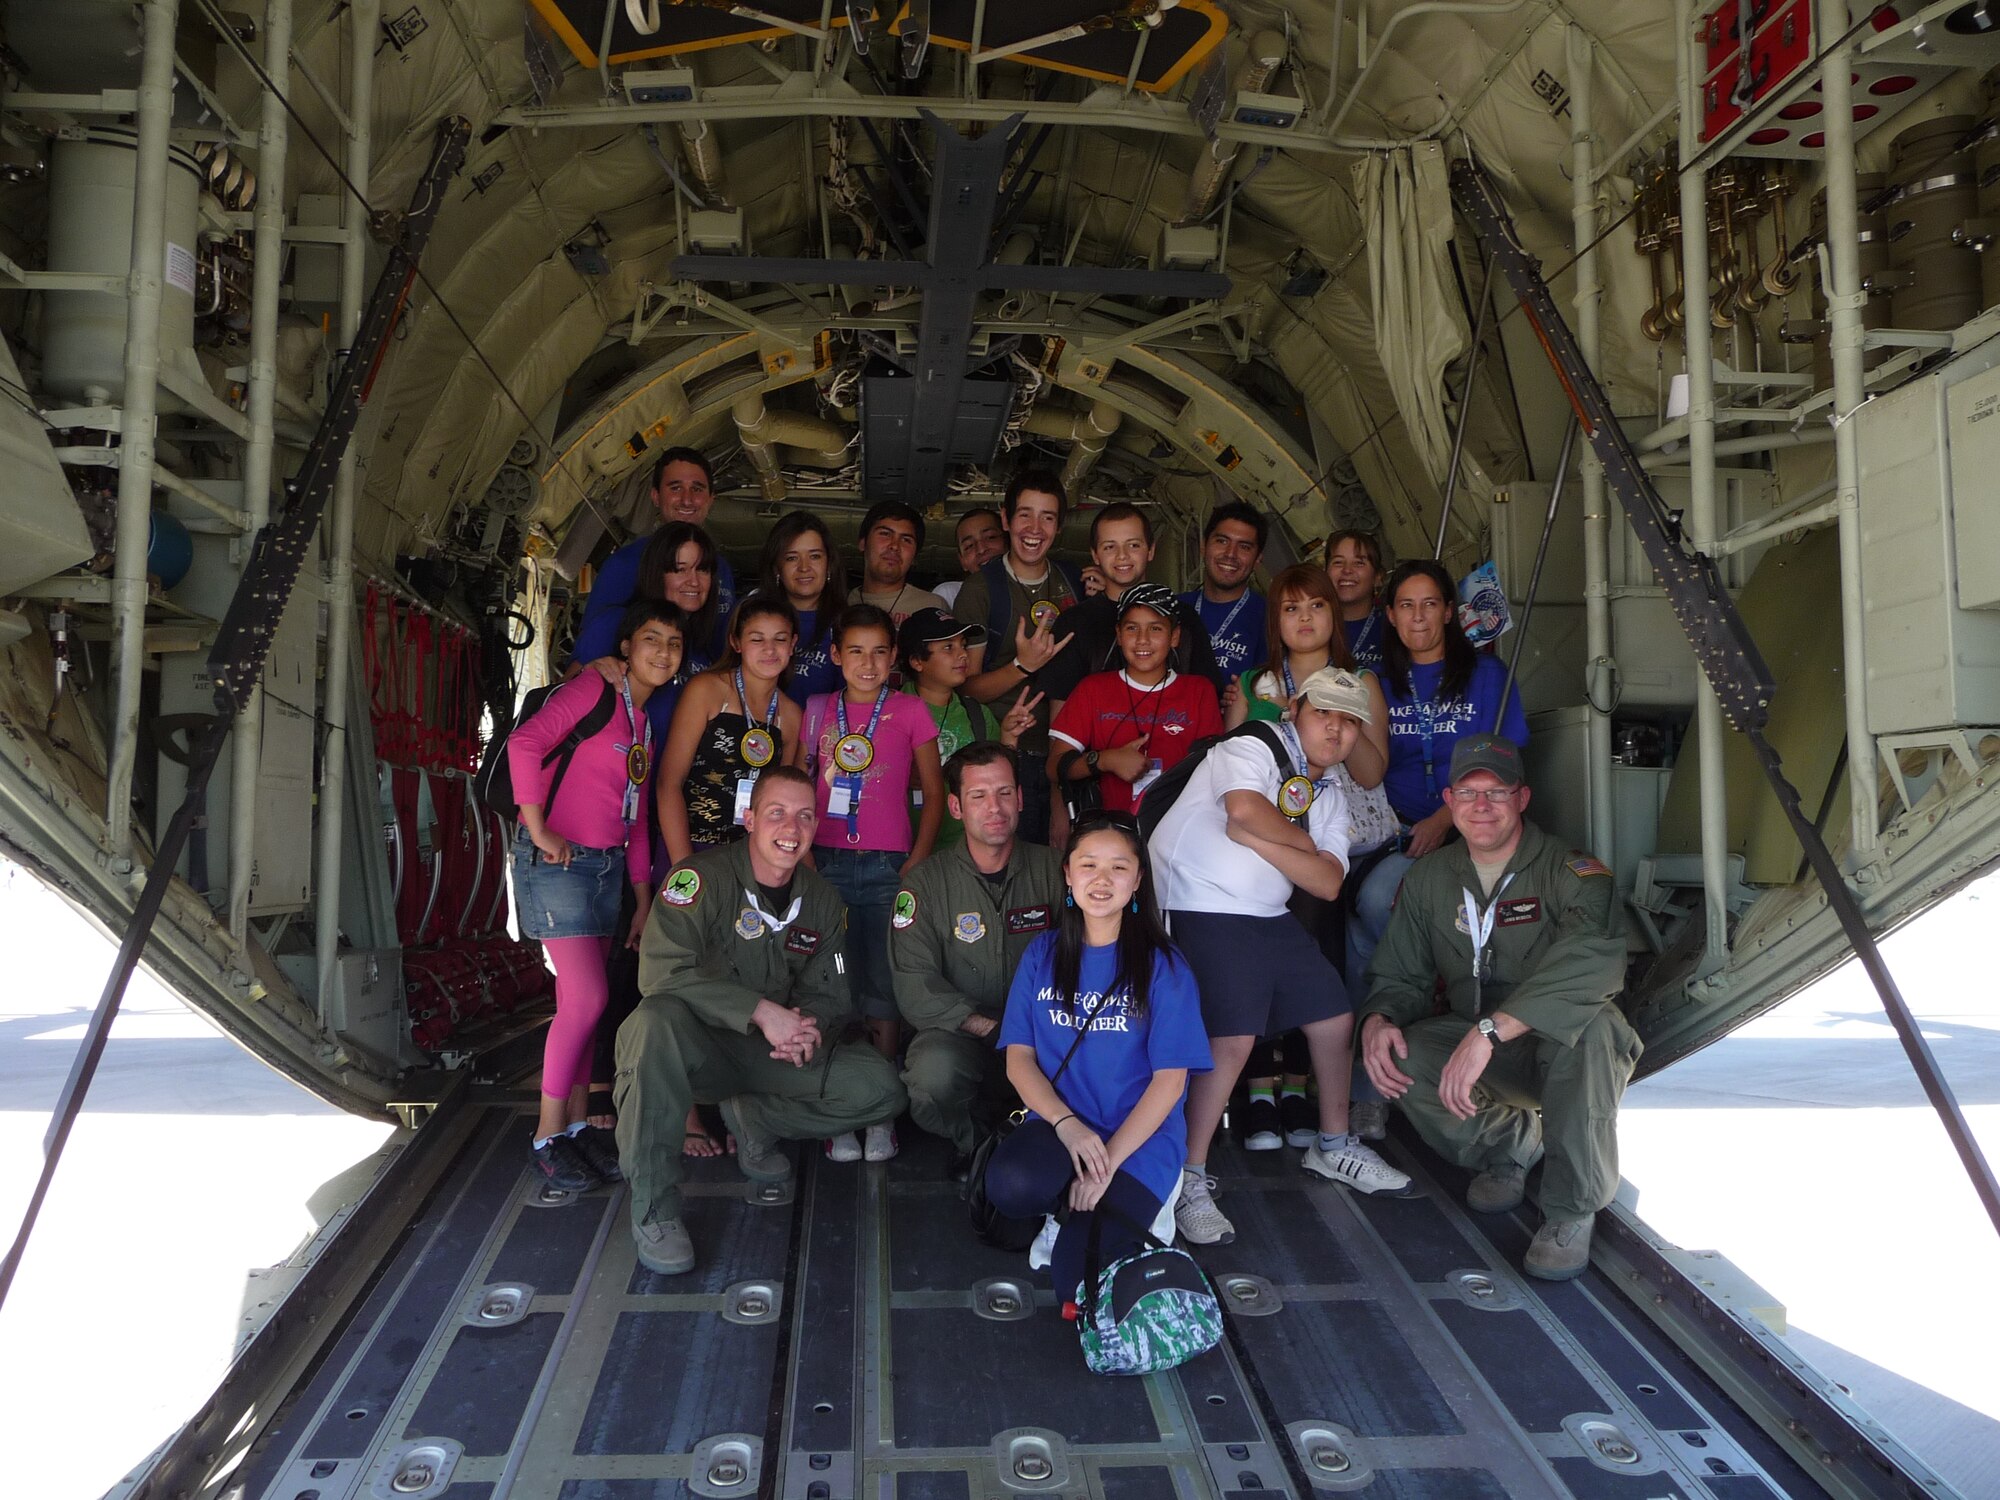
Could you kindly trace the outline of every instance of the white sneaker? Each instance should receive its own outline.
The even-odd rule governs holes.
[[[1235,1237],[1234,1227],[1215,1205],[1212,1194],[1218,1180],[1196,1169],[1184,1167],[1180,1193],[1175,1210],[1175,1220],[1182,1237],[1193,1244],[1231,1244]]]
[[[1305,1150],[1301,1163],[1303,1169],[1334,1181],[1343,1183],[1363,1193],[1398,1192],[1408,1187],[1411,1178],[1389,1165],[1372,1149],[1350,1136],[1350,1144],[1330,1152],[1322,1150],[1317,1141]]]
[[[863,1146],[858,1135],[851,1131],[829,1139],[825,1144],[828,1158],[837,1163],[849,1163],[861,1161],[863,1157]]]
[[[864,1159],[871,1163],[887,1162],[898,1154],[899,1147],[893,1123],[882,1123],[867,1127],[865,1134]]]
[[[1028,1262],[1031,1270],[1044,1270],[1052,1264],[1053,1251],[1060,1229],[1059,1221],[1052,1215],[1045,1215],[1045,1224],[1028,1249]]]

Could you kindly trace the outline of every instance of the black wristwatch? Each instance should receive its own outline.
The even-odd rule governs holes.
[[[1099,752],[1093,749],[1084,752],[1083,759],[1086,766],[1093,774],[1099,770]]]

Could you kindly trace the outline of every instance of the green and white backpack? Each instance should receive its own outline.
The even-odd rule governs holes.
[[[1092,1223],[1085,1263],[1085,1277],[1077,1288],[1078,1328],[1086,1364],[1094,1374],[1141,1375],[1174,1369],[1216,1346],[1223,1336],[1219,1302],[1203,1271],[1185,1251],[1167,1247],[1147,1232],[1145,1249],[1102,1266],[1099,1229],[1107,1206],[1101,1203]]]

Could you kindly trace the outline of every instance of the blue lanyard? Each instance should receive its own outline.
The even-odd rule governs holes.
[[[1381,628],[1383,616],[1379,609],[1373,609],[1365,619],[1362,629],[1349,649],[1358,666]]]
[[[639,820],[640,812],[640,792],[650,770],[652,737],[651,720],[639,714],[635,706],[628,678],[621,678],[619,689],[631,735],[631,743],[624,748],[627,758],[627,780],[621,807],[622,817],[628,828]],[[641,774],[635,777],[633,755],[634,750],[639,750],[643,758],[638,764]]]
[[[1439,798],[1434,755],[1436,705],[1433,699],[1417,699],[1415,706],[1422,722],[1423,754],[1426,779],[1427,797],[1434,802]]]
[[[844,772],[835,758],[836,774],[848,776],[850,789],[846,817],[849,842],[858,842],[858,812],[861,785],[867,768],[860,772]],[[870,746],[871,768],[875,735],[890,693],[886,683],[879,691],[864,736]],[[844,688],[836,694],[836,716],[838,733],[835,746],[837,758],[838,744],[850,734],[845,692]]]
[[[1286,705],[1290,705],[1297,695],[1297,687],[1287,658],[1280,663]]]
[[[779,715],[779,692],[774,686],[765,720],[761,723],[751,719],[745,687],[744,677],[740,665],[734,672],[734,685],[743,708],[747,724],[752,728],[775,728]]]
[[[889,688],[885,685],[879,691],[864,736],[872,745],[876,731],[889,695]],[[845,694],[844,690],[836,696],[836,714],[839,737],[844,738],[850,733]]]
[[[1219,625],[1210,628],[1211,641],[1218,640],[1227,634],[1251,595],[1250,589],[1246,586],[1227,615]],[[1201,599],[1205,605],[1209,602],[1204,594]]]
[[[1331,783],[1331,776],[1315,778],[1311,775],[1310,766],[1295,727],[1289,720],[1279,720],[1278,727],[1281,739],[1291,757],[1298,778],[1306,780],[1311,783],[1314,803]],[[1296,815],[1286,811],[1282,783],[1277,807],[1282,814],[1303,824],[1310,810],[1311,802]]]

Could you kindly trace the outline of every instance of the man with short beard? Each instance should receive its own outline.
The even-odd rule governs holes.
[[[880,501],[864,515],[859,540],[863,564],[862,583],[847,596],[850,604],[866,603],[887,612],[897,627],[921,609],[945,610],[945,601],[934,593],[911,585],[907,580],[924,540],[925,524],[919,512],[901,501]]]
[[[963,841],[928,858],[909,872],[895,902],[890,947],[897,1007],[916,1033],[907,1050],[903,1079],[917,1125],[952,1142],[954,1175],[962,1175],[977,1139],[976,1100],[1004,1093],[1004,1059],[993,1041],[1021,955],[1038,934],[1051,929],[1064,893],[1060,857],[1048,847],[1017,841],[1021,799],[1012,750],[990,741],[962,748],[944,766],[951,815],[963,823]]]
[[[785,1181],[794,1170],[783,1140],[816,1140],[894,1120],[907,1102],[892,1065],[870,1046],[834,1043],[854,1011],[842,958],[847,913],[837,892],[801,860],[810,848],[816,821],[814,783],[797,768],[776,765],[761,772],[752,795],[746,838],[697,853],[674,868],[660,888],[641,946],[640,985],[645,999],[618,1032],[615,1098],[621,1164],[629,1187],[637,1259],[650,1270],[672,1276],[694,1268],[694,1250],[682,1217],[683,1139],[690,1104],[719,1104],[743,1174],[753,1181]]]

